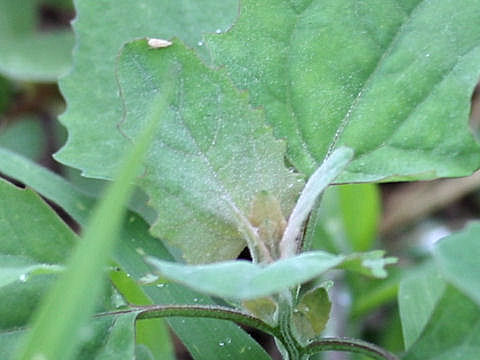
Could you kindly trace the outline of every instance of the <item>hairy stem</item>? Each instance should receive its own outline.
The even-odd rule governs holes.
[[[278,340],[280,340],[288,354],[288,360],[300,360],[301,358],[302,347],[301,346],[294,337],[291,326],[291,316],[292,308],[290,296],[289,292],[285,292],[279,295],[279,328],[280,336],[277,336]]]
[[[303,355],[311,355],[325,351],[341,351],[359,353],[371,357],[372,359],[385,360],[399,360],[398,357],[382,348],[370,343],[361,340],[346,338],[327,338],[311,343],[303,349]]]
[[[249,314],[235,309],[221,306],[203,305],[158,305],[134,306],[127,309],[97,314],[96,317],[107,316],[112,316],[136,312],[138,320],[143,319],[170,317],[188,317],[211,318],[228,320],[257,329],[277,338],[285,347],[289,355],[289,360],[297,360],[306,358],[311,355],[325,351],[340,351],[360,353],[375,359],[382,360],[399,360],[399,358],[382,348],[370,343],[361,340],[346,338],[327,338],[311,343],[304,348],[294,339],[290,326],[290,310],[289,305],[286,299],[282,299],[279,323],[279,327],[272,327],[260,319]]]
[[[235,309],[221,306],[203,305],[148,305],[144,306],[134,306],[124,310],[101,313],[96,316],[111,316],[135,312],[138,312],[137,319],[145,319],[167,317],[188,317],[211,318],[228,320],[257,329],[276,337],[280,336],[279,330],[269,325],[260,319],[249,314]]]

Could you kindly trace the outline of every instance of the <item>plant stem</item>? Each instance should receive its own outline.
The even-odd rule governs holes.
[[[303,355],[312,355],[324,351],[341,351],[359,353],[370,357],[374,359],[383,360],[399,360],[398,357],[382,348],[370,343],[360,340],[348,338],[327,338],[311,343],[303,349]]]
[[[279,326],[280,336],[277,336],[278,340],[280,340],[288,354],[288,360],[300,360],[302,355],[302,347],[295,338],[292,331],[291,324],[291,316],[292,308],[290,299],[291,297],[287,291],[279,295]]]
[[[136,306],[123,310],[108,312],[97,314],[97,316],[112,316],[136,312],[138,313],[137,320],[144,319],[170,317],[188,317],[211,318],[228,320],[257,329],[276,337],[280,337],[280,333],[278,329],[269,325],[260,319],[249,314],[235,309],[221,306],[203,305],[148,305],[144,306]]]

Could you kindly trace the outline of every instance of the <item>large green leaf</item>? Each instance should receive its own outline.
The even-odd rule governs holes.
[[[425,178],[468,175],[480,166],[480,149],[468,129],[470,97],[480,74],[480,31],[480,8],[477,0],[462,1],[461,6],[449,0],[377,0],[367,1],[345,0],[245,0],[241,2],[240,16],[232,29],[225,34],[208,36],[207,41],[214,63],[225,68],[237,87],[250,90],[252,104],[264,107],[268,122],[273,125],[277,136],[288,139],[288,154],[291,161],[300,171],[311,174],[333,148],[344,145],[354,149],[356,158],[337,181],[341,182]]]
[[[71,54],[74,42],[73,35],[70,29],[63,29],[39,31],[40,14],[39,9],[41,1],[37,0],[24,0],[20,1],[0,0],[0,49],[0,72],[9,77],[16,79],[27,81],[54,82],[71,67]],[[70,0],[58,1],[59,5],[70,3]]]
[[[3,283],[0,289],[0,329],[4,331],[24,326],[30,318],[32,308],[36,306],[41,296],[52,282],[53,276],[45,272],[34,270],[59,268],[64,262],[76,240],[73,233],[40,198],[40,197],[30,190],[19,189],[0,179],[0,252],[1,256],[0,277]],[[35,218],[27,224],[25,219],[28,214],[35,214]],[[12,275],[16,275],[16,279],[11,279]]]
[[[324,252],[319,251],[315,252],[306,252],[296,256],[276,261],[266,266],[241,260],[221,262],[213,264],[201,265],[185,265],[164,261],[151,257],[147,258],[148,263],[152,265],[160,275],[179,282],[201,292],[226,298],[243,300],[264,297],[303,283],[313,279],[333,268],[342,268],[377,277],[385,277],[386,273],[384,269],[385,265],[395,262],[392,258],[382,258],[384,252],[380,251],[367,253],[353,254],[348,256],[334,255]]]
[[[244,236],[238,231],[246,222],[255,197],[258,193],[265,191],[273,195],[280,204],[283,214],[289,214],[295,202],[302,181],[284,166],[284,143],[274,139],[269,128],[265,127],[261,111],[250,108],[246,94],[238,92],[224,76],[207,68],[197,56],[177,40],[169,48],[152,50],[143,39],[126,45],[119,58],[118,77],[124,99],[127,116],[120,126],[126,136],[134,138],[143,125],[151,104],[160,101],[167,101],[169,106],[150,151],[145,161],[145,172],[138,182],[149,196],[153,207],[158,212],[158,218],[152,229],[153,234],[182,249],[186,261],[199,263],[236,257],[245,246]],[[165,86],[176,89],[174,93],[163,90]]]
[[[79,0],[75,2],[77,17],[73,25],[77,41],[73,70],[60,81],[60,86],[68,104],[67,112],[61,117],[61,121],[68,129],[69,135],[67,145],[55,156],[58,160],[83,170],[88,177],[111,178],[113,169],[119,162],[119,151],[130,143],[116,128],[122,116],[122,104],[115,78],[116,59],[120,49],[125,42],[138,38],[148,37],[168,39],[175,35],[179,36],[191,46],[197,48],[206,58],[208,53],[198,42],[202,40],[202,33],[225,29],[230,26],[237,12],[237,0],[218,1],[214,0],[205,0],[200,2],[195,0],[171,1],[143,0],[132,1],[128,0],[102,1]]]
[[[196,360],[209,360],[233,358],[240,360],[256,359],[269,360],[267,353],[244,331],[239,326],[227,321],[208,319],[184,318],[173,318],[168,321],[176,333],[187,347]],[[76,188],[57,175],[12,152],[0,148],[0,170],[11,177],[18,179],[59,205],[83,226],[91,213],[94,201],[83,194]],[[144,263],[144,255],[149,254],[161,259],[173,260],[161,243],[148,234],[148,224],[134,212],[129,212],[122,227],[119,240],[120,244],[114,254],[114,258],[132,279],[138,280],[149,276],[151,269]],[[12,312],[9,306],[1,307],[0,319],[7,319],[7,315],[21,315],[24,322],[14,319],[9,323],[17,326],[26,322],[30,316],[30,311],[45,289],[32,281],[38,277],[33,277],[22,286],[23,290],[27,284],[32,286],[28,293],[22,294],[9,287],[0,290],[0,299],[2,304],[11,304],[17,311]],[[180,286],[172,284],[159,284],[159,286],[144,286],[143,291],[155,304],[214,304],[212,299]],[[149,344],[150,349],[167,346],[159,343],[161,339],[155,336],[153,344]],[[129,293],[136,290],[130,286],[119,288],[132,301]],[[149,341],[150,337],[145,338],[144,334],[137,334],[137,341],[144,343]],[[6,343],[10,344],[16,333],[8,333]],[[162,359],[168,359],[163,348]],[[219,350],[219,343],[228,344]],[[122,285],[114,280],[116,286]],[[42,249],[49,249],[46,245]]]

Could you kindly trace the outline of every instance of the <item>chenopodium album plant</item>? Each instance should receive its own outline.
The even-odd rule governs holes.
[[[396,262],[379,251],[335,254],[313,249],[311,213],[329,184],[427,179],[467,175],[480,167],[480,149],[468,128],[470,96],[480,74],[480,6],[476,0],[457,3],[447,0],[419,1],[241,0],[236,20],[236,1],[191,1],[166,3],[151,0],[99,2],[76,0],[74,69],[59,82],[69,108],[61,118],[69,133],[67,144],[54,156],[59,162],[82,170],[84,176],[101,179],[118,178],[95,212],[89,213],[95,201],[64,180],[3,149],[0,169],[62,206],[87,231],[64,269],[63,262],[77,238],[31,191],[21,191],[2,181],[2,199],[39,215],[28,234],[9,233],[10,241],[2,240],[2,286],[16,291],[1,294],[4,300],[22,299],[15,314],[1,314],[9,319],[0,340],[4,358],[35,359],[173,358],[161,317],[171,317],[168,322],[195,359],[269,359],[263,349],[231,321],[257,328],[273,336],[284,359],[307,359],[319,352],[333,350],[356,352],[377,359],[398,359],[394,353],[357,339],[321,338],[331,307],[328,291],[333,284],[325,274],[331,269],[341,269],[379,278],[387,276],[384,266]],[[433,262],[415,278],[407,279],[400,288],[400,310],[406,347],[405,359],[473,358],[479,351],[480,286],[472,271],[478,249],[472,239],[480,230],[478,225],[438,245]],[[131,179],[149,198],[148,207],[134,201],[123,225],[118,225]],[[63,274],[44,298],[25,337],[23,326],[28,323],[28,296],[43,294],[57,272]],[[109,258],[112,285],[101,298],[102,272]],[[253,261],[234,260],[246,246]],[[454,313],[471,326],[457,324],[447,314]],[[131,154],[123,159],[122,153],[131,148]]]

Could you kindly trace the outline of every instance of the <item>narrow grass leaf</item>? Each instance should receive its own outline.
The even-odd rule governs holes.
[[[260,345],[238,326],[230,322],[211,319],[171,318],[168,322],[196,360],[209,360],[222,359],[226,356],[240,360],[259,359],[265,360],[270,358]],[[61,177],[21,156],[10,151],[0,148],[0,171],[13,178],[18,179],[48,198],[52,200],[68,212],[80,225],[85,225],[94,203],[94,199],[85,195],[71,184]],[[123,269],[133,278],[137,280],[150,273],[150,269],[143,260],[144,254],[149,254],[163,259],[174,260],[159,240],[152,237],[148,231],[148,224],[135,213],[130,212],[123,225],[119,240],[121,244],[117,247],[113,256],[119,265]],[[155,304],[214,304],[213,300],[205,296],[184,287],[173,284],[166,284],[161,286],[144,286],[142,290]],[[225,341],[225,334],[229,334],[231,341],[235,346],[225,346],[218,353],[218,344]],[[163,355],[169,346],[168,342],[162,350]],[[28,195],[38,197],[31,191],[26,191]],[[7,338],[6,343],[11,344],[11,337]],[[32,308],[27,303],[25,308]],[[143,337],[136,337],[141,342]],[[28,212],[34,212],[39,213],[35,209]],[[156,343],[161,342],[156,337]],[[2,199],[6,199],[3,192]],[[119,291],[133,291],[123,289]]]
[[[153,110],[147,126],[120,169],[117,181],[108,190],[104,199],[95,211],[85,232],[83,239],[69,260],[65,274],[55,285],[46,298],[36,315],[32,329],[27,336],[26,342],[19,353],[18,359],[27,360],[38,358],[43,359],[70,359],[74,354],[80,338],[81,330],[87,318],[94,310],[95,301],[102,291],[104,278],[103,274],[105,266],[114,246],[125,209],[123,205],[127,202],[132,190],[131,184],[138,172],[141,161],[149,146],[153,131],[157,125],[162,111],[161,104],[157,104]]]

